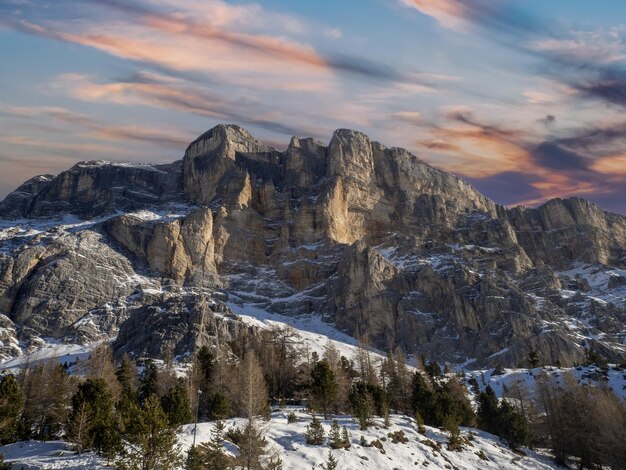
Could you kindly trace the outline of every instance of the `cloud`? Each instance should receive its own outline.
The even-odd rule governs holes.
[[[285,37],[259,32],[259,25],[269,30],[274,22],[266,20],[277,15],[270,15],[257,4],[232,6],[220,1],[211,1],[206,4],[194,1],[172,2],[157,7],[151,4],[130,1],[104,0],[88,0],[80,6],[92,5],[117,14],[112,21],[101,23],[96,14],[69,22],[64,17],[56,21],[32,11],[39,22],[22,20],[21,15],[5,18],[4,24],[18,30],[28,33],[96,48],[122,58],[155,64],[175,70],[201,70],[224,73],[235,70],[240,72],[250,70],[275,76],[288,75],[292,81],[296,75],[309,76],[313,73],[322,76],[332,73],[347,74],[365,79],[392,81],[409,79],[391,67],[358,57],[335,54],[325,56],[309,45]],[[293,32],[305,29],[300,21],[291,20],[289,30]],[[338,36],[339,30],[331,28],[331,35]]]
[[[418,139],[417,144],[430,152],[429,162],[467,178],[480,190],[497,201],[508,205],[515,204],[536,205],[554,197],[578,196],[592,198],[623,195],[623,188],[626,181],[626,171],[615,170],[626,162],[622,149],[626,141],[626,123],[614,122],[602,126],[574,128],[555,136],[546,136],[541,133],[522,130],[488,122],[478,116],[468,107],[445,107],[438,123],[432,123],[422,120],[420,125],[428,131],[429,136]]]
[[[531,31],[538,32],[546,31],[544,26],[538,21],[521,10],[512,6],[510,2],[498,0],[399,0],[404,6],[415,9],[426,15],[433,17],[444,27],[459,30],[467,29],[474,26],[478,26],[487,32],[496,32],[514,36],[524,36]]]
[[[574,151],[570,150],[555,142],[545,141],[536,146],[531,152],[534,161],[543,167],[554,170],[587,170],[589,166],[587,159]]]
[[[541,181],[541,177],[533,174],[522,171],[516,171],[512,170],[499,173],[492,176],[468,178],[468,181],[474,185],[479,191],[501,204],[509,206],[522,204],[524,201],[535,200],[543,201],[544,197],[541,192],[535,185]]]
[[[278,118],[272,120],[263,116],[268,113],[264,107],[250,99],[245,99],[236,101],[227,99],[182,81],[152,73],[138,73],[128,78],[105,84],[95,82],[93,77],[77,74],[65,74],[58,76],[53,85],[56,89],[60,89],[80,100],[98,102],[111,102],[123,105],[142,105],[194,114],[222,121],[232,121],[283,134],[296,135],[301,130],[284,123]]]
[[[592,169],[597,172],[610,177],[618,176],[622,179],[626,179],[626,154],[620,154],[600,158],[593,162],[591,166]]]
[[[342,35],[343,35],[341,30],[337,28],[328,28],[323,33],[325,37],[332,40],[336,40],[342,37]]]
[[[597,100],[621,107],[626,107],[626,73],[620,66],[626,58],[626,42],[623,37],[626,31],[623,26],[594,31],[560,31],[557,22],[544,22],[503,0],[399,0],[402,4],[434,18],[443,26],[461,31],[472,29],[497,38],[499,44],[513,51],[523,53],[539,60],[541,64],[536,67],[537,72],[578,92],[579,97]],[[540,92],[524,92],[529,102],[542,104],[554,102],[555,98]]]
[[[539,119],[539,122],[543,124],[546,128],[550,128],[556,121],[556,116],[551,114],[547,114],[544,118]]]
[[[533,104],[554,104],[558,99],[552,94],[540,91],[526,91],[522,93],[525,97],[527,102]]]
[[[474,178],[483,178],[506,172],[517,171],[529,161],[530,156],[524,144],[526,133],[520,130],[506,128],[493,124],[485,123],[476,118],[467,107],[452,107],[444,110],[443,122],[438,124],[424,123],[430,136],[416,140],[416,144],[437,154],[441,157],[436,160],[448,170],[461,175]]]
[[[157,127],[150,127],[143,125],[129,125],[121,126],[108,124],[83,114],[74,112],[65,108],[40,106],[5,106],[0,106],[0,114],[12,118],[26,118],[30,119],[39,118],[51,118],[62,123],[69,124],[74,129],[78,128],[91,131],[84,136],[96,139],[119,142],[124,141],[133,141],[141,143],[148,143],[177,150],[181,150],[185,148],[194,136],[180,130]],[[50,131],[59,131],[51,128]]]
[[[412,111],[404,111],[398,112],[393,114],[392,117],[403,122],[416,125],[421,125],[423,122],[423,118],[420,112]]]
[[[16,135],[9,136],[0,136],[0,142],[15,146],[44,149],[47,153],[53,153],[57,155],[78,157],[84,159],[84,155],[96,154],[104,156],[114,154],[128,158],[132,155],[140,155],[135,151],[110,145],[99,143],[61,142],[39,139],[30,136]]]

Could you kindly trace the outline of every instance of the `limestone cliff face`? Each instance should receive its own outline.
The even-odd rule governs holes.
[[[149,205],[170,201],[180,197],[182,186],[181,163],[162,165],[131,164],[91,161],[82,162],[52,178],[47,175],[31,179],[6,198],[0,205],[0,213],[5,217],[36,217],[69,214],[75,214],[85,218],[90,218],[120,210],[135,210]]]
[[[584,348],[593,347],[615,361],[625,360],[626,304],[626,219],[580,199],[553,200],[538,208],[503,208],[479,193],[465,181],[434,168],[402,148],[388,148],[357,131],[339,129],[327,145],[315,139],[294,137],[284,153],[265,145],[238,126],[218,125],[190,144],[182,161],[163,166],[86,162],[56,176],[31,179],[0,203],[2,218],[28,217],[36,224],[49,224],[49,229],[6,228],[0,238],[0,316],[2,333],[24,343],[42,336],[88,340],[116,334],[118,350],[157,355],[212,342],[200,330],[206,327],[228,337],[239,329],[216,318],[229,310],[209,295],[221,287],[238,301],[284,315],[318,315],[338,328],[384,349],[398,347],[442,361],[478,366],[492,364],[518,365],[526,360],[530,351],[536,351],[543,362],[573,364],[584,359]],[[72,228],[46,218],[70,213],[93,222]],[[204,307],[194,306],[200,291],[206,296]],[[12,354],[9,345],[0,354]]]
[[[105,231],[116,241],[146,263],[152,271],[162,273],[180,283],[186,281],[199,285],[214,285],[217,280],[214,249],[213,226],[213,218],[211,210],[206,208],[198,208],[183,218],[166,221],[145,221],[137,217],[126,215],[112,218],[105,223]]]

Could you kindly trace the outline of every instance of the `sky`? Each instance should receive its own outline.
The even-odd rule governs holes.
[[[207,0],[0,0],[0,198],[34,175],[59,172],[82,160],[170,162],[181,158],[189,142],[218,123],[240,124],[261,140],[282,150],[293,135],[316,137],[327,143],[336,128],[358,129],[387,146],[404,147],[432,165],[459,175],[500,204],[534,206],[554,197],[582,196],[613,212],[626,213],[626,1],[617,0],[270,0],[262,2]]]

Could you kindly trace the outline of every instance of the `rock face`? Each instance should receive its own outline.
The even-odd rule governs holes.
[[[180,162],[166,165],[129,164],[96,161],[80,163],[54,177],[47,175],[34,178],[25,183],[7,197],[0,205],[0,213],[4,217],[37,217],[54,215],[73,214],[86,218],[90,218],[120,210],[133,210],[179,198],[182,190],[182,166]]]
[[[287,315],[318,315],[339,329],[383,349],[400,347],[409,352],[470,367],[523,364],[533,350],[543,362],[570,365],[582,361],[589,347],[618,362],[626,359],[626,219],[580,199],[554,200],[534,209],[501,207],[453,175],[435,169],[403,149],[388,148],[353,130],[336,130],[328,145],[311,138],[294,137],[284,153],[266,146],[238,126],[219,125],[202,135],[189,146],[182,160],[169,165],[141,165],[92,162],[79,164],[55,177],[43,176],[26,182],[0,204],[1,217],[30,219],[0,232],[0,340],[4,346],[0,354],[10,355],[44,337],[83,341],[115,336],[117,350],[148,355],[180,354],[204,344],[235,336],[247,326],[237,322],[215,292],[228,291],[233,302]],[[69,224],[57,218],[71,213],[87,222]]]

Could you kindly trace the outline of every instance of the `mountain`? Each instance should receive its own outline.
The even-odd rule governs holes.
[[[411,353],[472,368],[501,364],[507,366],[525,364],[532,351],[542,363],[573,365],[583,361],[588,348],[617,363],[626,360],[626,217],[605,212],[584,199],[554,199],[537,208],[516,207],[509,210],[486,197],[463,180],[429,165],[402,148],[388,148],[357,131],[339,129],[327,145],[312,138],[293,137],[284,153],[263,144],[237,125],[218,125],[191,142],[182,160],[166,165],[96,162],[82,162],[54,177],[47,175],[29,179],[0,204],[0,352],[6,359],[52,342],[81,343],[114,337],[116,350],[149,356],[184,355],[200,345],[233,338],[255,327],[239,320],[235,312],[250,308],[271,317],[321,319],[326,325],[384,350],[399,347]]]

